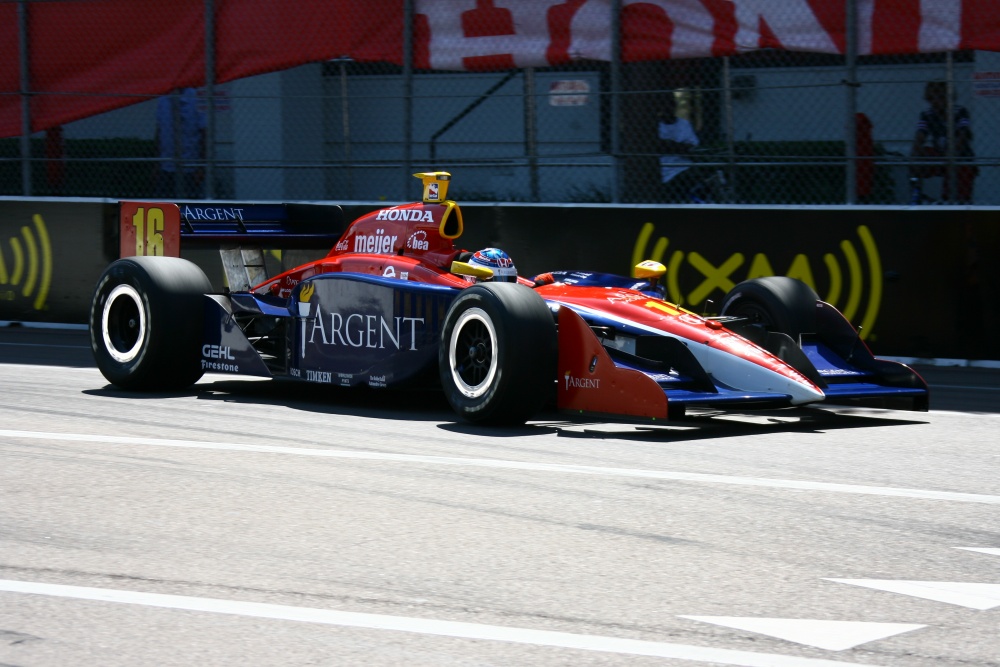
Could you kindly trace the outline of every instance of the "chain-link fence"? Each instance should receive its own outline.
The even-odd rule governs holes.
[[[205,199],[409,201],[419,194],[411,172],[441,168],[453,172],[452,197],[466,201],[768,204],[1000,204],[1000,130],[993,121],[1000,107],[1000,54],[986,51],[955,51],[906,55],[846,56],[771,49],[714,57],[643,61],[620,57],[627,48],[611,48],[607,60],[578,59],[556,66],[514,67],[513,57],[493,56],[464,72],[422,68],[418,41],[405,36],[428,30],[419,2],[404,2],[402,63],[347,57],[323,60],[222,83],[201,75],[198,88],[182,86],[164,95],[138,94],[127,79],[92,90],[50,92],[32,82],[31,67],[21,69],[18,90],[0,91],[0,96],[18,100],[24,118],[21,135],[0,139],[0,195]],[[224,1],[196,0],[205,23],[176,27],[169,3],[134,3],[136,13],[156,6],[168,37],[189,39],[186,47],[212,66],[222,31],[213,31]],[[32,131],[31,115],[43,105],[76,104],[96,96],[114,101],[114,110]],[[100,0],[49,1],[46,9],[63,11],[75,35],[126,29],[133,15],[121,16],[121,27],[86,21]],[[42,2],[0,2],[0,10],[20,27],[15,63],[29,59],[32,43],[48,39],[31,31],[31,14]],[[172,62],[144,64],[157,81],[174,82],[185,79]],[[617,28],[621,2],[609,2],[608,24]],[[503,13],[504,2],[462,3]],[[516,52],[493,35],[493,53]],[[249,38],[270,44],[275,37],[265,30]],[[462,25],[466,38],[476,37],[478,25]],[[847,52],[853,48],[857,36],[847,33]]]

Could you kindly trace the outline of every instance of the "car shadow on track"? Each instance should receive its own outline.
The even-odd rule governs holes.
[[[531,423],[522,426],[504,427],[477,425],[458,421],[455,413],[448,404],[443,393],[432,389],[376,389],[365,386],[349,388],[279,379],[226,379],[204,380],[189,388],[173,392],[137,392],[123,390],[112,385],[83,391],[88,395],[136,400],[159,400],[167,398],[193,397],[199,400],[224,402],[263,407],[270,406],[302,411],[318,415],[344,416],[412,422],[438,422],[442,428],[465,434],[498,438],[537,435],[551,435],[555,430],[550,426]]]
[[[139,392],[122,390],[112,385],[82,392],[90,395],[128,398],[134,400],[157,400],[170,397],[194,397],[200,400],[228,402],[264,406],[278,406],[320,414],[354,416],[413,421],[437,421],[455,418],[441,392],[372,389],[367,387],[345,388],[277,379],[228,379],[204,380],[186,389],[170,392]]]
[[[607,439],[675,442],[784,433],[820,433],[835,429],[925,425],[930,422],[919,413],[904,413],[884,410],[829,407],[801,407],[776,410],[746,412],[692,411],[682,419],[654,424],[643,423],[615,424],[592,422],[564,423],[559,429],[559,437],[590,439]]]
[[[203,379],[189,389],[176,392],[128,392],[109,385],[100,389],[86,390],[85,394],[108,397],[124,397],[134,400],[157,400],[170,397],[192,396],[200,400],[230,402],[249,405],[282,407],[311,413],[416,422],[436,422],[441,430],[465,435],[498,438],[552,435],[569,438],[675,442],[780,433],[815,433],[842,428],[867,428],[927,424],[927,420],[915,413],[849,408],[795,408],[753,412],[691,411],[681,420],[652,422],[630,420],[570,419],[554,410],[545,411],[523,426],[489,426],[458,421],[441,391],[429,390],[374,389],[366,387],[346,388],[281,380]]]

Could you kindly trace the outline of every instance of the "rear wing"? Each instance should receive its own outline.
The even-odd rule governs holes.
[[[266,245],[277,248],[332,248],[346,227],[344,213],[340,205],[301,203],[263,203],[259,204],[146,202],[122,201],[119,205],[120,233],[120,256],[151,255],[179,256],[181,245]]]
[[[331,249],[347,227],[342,207],[332,204],[286,203],[150,202],[120,201],[119,206],[120,257],[143,255],[159,255],[179,257],[182,246],[218,247],[229,287],[233,290],[245,290],[268,279],[264,268],[263,249]]]

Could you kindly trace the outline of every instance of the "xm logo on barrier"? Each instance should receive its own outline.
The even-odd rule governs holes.
[[[11,236],[6,244],[0,242],[0,301],[12,301],[19,296],[33,299],[34,310],[43,310],[51,284],[52,270],[52,251],[48,233],[42,216],[36,213],[33,217],[33,227],[22,226],[20,236]]]
[[[860,315],[861,338],[868,338],[874,328],[882,297],[883,281],[880,255],[869,228],[862,225],[856,229],[861,253],[853,240],[845,239],[839,243],[839,253],[827,252],[820,258],[810,258],[804,254],[796,254],[785,271],[776,271],[772,261],[763,253],[758,253],[748,260],[743,253],[735,252],[717,266],[697,251],[676,249],[665,259],[670,240],[661,236],[649,250],[649,243],[655,229],[654,224],[646,222],[643,226],[634,244],[632,266],[645,259],[661,262],[668,267],[666,282],[668,301],[698,309],[713,295],[717,300],[742,280],[775,275],[784,275],[801,280],[817,291],[821,299],[835,306],[852,322]],[[825,273],[827,291],[824,295],[817,287],[816,274],[821,270]],[[681,285],[681,273],[687,278],[694,275],[699,282]],[[866,304],[861,314],[862,301]],[[869,281],[866,288],[864,275]]]

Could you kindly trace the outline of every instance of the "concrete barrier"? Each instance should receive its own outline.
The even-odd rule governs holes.
[[[1000,209],[971,208],[809,207],[744,208],[709,206],[662,207],[658,206],[463,204],[466,232],[457,244],[472,250],[489,246],[503,247],[513,258],[522,276],[556,269],[575,269],[626,274],[639,259],[655,259],[668,265],[667,287],[670,300],[697,312],[715,313],[724,293],[741,280],[764,275],[788,275],[805,280],[860,328],[864,339],[879,355],[1000,360]],[[107,264],[118,257],[118,202],[113,200],[0,198],[0,321],[85,323],[94,283]],[[182,249],[182,255],[201,265],[218,289],[222,289],[222,266],[214,250]],[[281,262],[277,253],[270,255],[271,271],[321,255],[323,251],[286,251]],[[350,203],[342,205],[349,221],[384,204]]]

